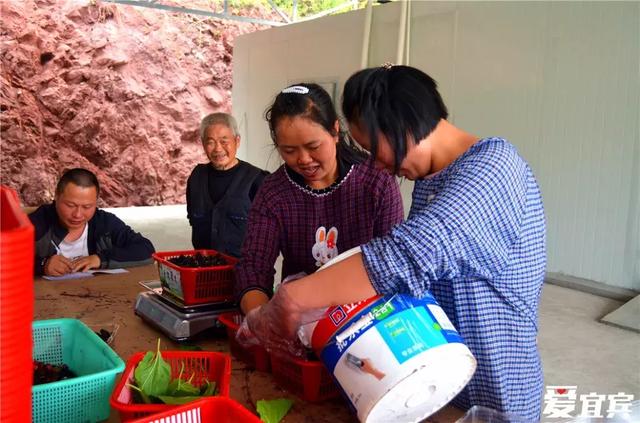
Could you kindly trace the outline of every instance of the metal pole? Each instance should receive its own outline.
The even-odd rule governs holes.
[[[369,49],[370,35],[372,23],[372,14],[373,0],[368,0],[367,7],[365,13],[363,33],[363,41],[361,53],[361,59],[360,68],[363,69],[368,66],[368,59]]]
[[[407,5],[408,1],[404,0],[406,1],[402,1],[401,7],[400,18],[400,23],[398,31],[398,37],[397,52],[395,64],[403,64],[405,45],[406,28],[407,18]]]
[[[274,0],[267,0],[270,5],[271,5],[272,9],[288,23],[292,22],[291,21],[291,20],[284,12],[279,9],[277,5],[272,1]]]
[[[174,12],[199,15],[221,19],[233,20],[248,23],[254,23],[263,25],[278,26],[286,25],[285,23],[262,19],[226,14],[215,13],[210,11],[165,5],[156,3],[150,3],[145,1],[127,0],[104,0],[102,1],[113,3],[140,7],[144,7]]]

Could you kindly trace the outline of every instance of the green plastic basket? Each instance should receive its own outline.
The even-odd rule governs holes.
[[[74,319],[57,319],[53,320],[34,321],[32,326],[33,344],[33,359],[56,365],[66,364],[78,377],[52,383],[32,386],[32,418],[35,423],[47,422],[56,423],[81,423],[105,420],[109,417],[110,411],[109,399],[117,374],[124,370],[124,363],[108,345],[81,321]]]

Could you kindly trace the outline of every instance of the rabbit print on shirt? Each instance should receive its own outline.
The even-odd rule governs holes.
[[[315,239],[315,243],[312,249],[312,254],[316,261],[315,265],[319,267],[338,255],[337,243],[338,231],[335,227],[331,227],[327,234],[325,226],[321,226],[316,230]]]

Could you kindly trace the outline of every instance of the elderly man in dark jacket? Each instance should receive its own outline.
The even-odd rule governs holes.
[[[196,165],[188,180],[186,193],[188,218],[192,228],[192,243],[195,249],[214,249],[223,253],[238,257],[245,234],[250,206],[267,172],[237,158],[236,153],[241,141],[235,119],[230,115],[225,113],[214,113],[203,118],[200,127],[200,136],[204,151],[210,162]]]
[[[97,201],[100,188],[96,176],[86,169],[76,168],[64,173],[57,185],[54,203],[41,206],[28,216],[35,228],[35,275],[61,276],[67,273],[92,269],[130,267],[150,263],[154,247],[150,241],[132,229],[112,213],[97,209]]]

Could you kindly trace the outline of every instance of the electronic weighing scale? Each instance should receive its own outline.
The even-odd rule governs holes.
[[[237,310],[236,306],[230,302],[213,303],[191,306],[186,306],[169,294],[163,294],[160,281],[144,281],[139,283],[149,291],[138,293],[133,311],[146,322],[158,329],[168,337],[177,342],[186,341],[203,331],[210,328],[219,328],[224,326],[217,320],[220,314]]]

